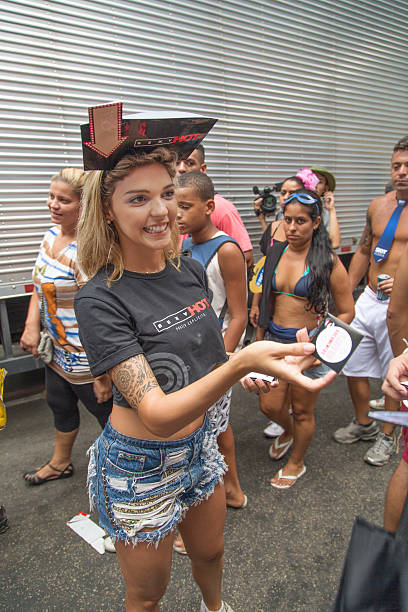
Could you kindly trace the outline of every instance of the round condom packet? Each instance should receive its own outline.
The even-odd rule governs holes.
[[[353,344],[350,334],[344,329],[340,327],[332,325],[330,325],[322,330],[316,339],[316,351],[319,357],[325,361],[331,363],[337,363],[346,359],[352,351]]]

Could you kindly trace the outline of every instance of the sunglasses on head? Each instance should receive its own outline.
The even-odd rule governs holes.
[[[285,206],[289,203],[294,200],[296,200],[302,204],[307,205],[318,205],[316,206],[320,209],[319,203],[317,199],[310,195],[306,193],[298,192],[300,193],[294,193],[289,196],[284,202],[284,206]]]

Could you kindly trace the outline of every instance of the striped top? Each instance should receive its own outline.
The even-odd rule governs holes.
[[[80,384],[93,381],[86,355],[80,343],[78,328],[74,310],[74,297],[79,288],[85,284],[87,279],[79,268],[77,261],[77,245],[75,240],[63,248],[56,256],[53,252],[53,245],[60,231],[58,226],[53,226],[45,233],[33,271],[33,280],[39,300],[40,310],[43,303],[45,324],[53,339],[54,347],[53,361],[48,365],[62,377],[72,383]]]

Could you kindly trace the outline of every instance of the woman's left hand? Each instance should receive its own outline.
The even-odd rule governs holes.
[[[94,393],[97,399],[97,403],[102,403],[108,401],[112,396],[112,386],[110,377],[108,374],[104,374],[94,379],[93,386]]]

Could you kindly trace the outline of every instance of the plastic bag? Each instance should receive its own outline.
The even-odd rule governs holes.
[[[0,430],[4,428],[6,426],[7,418],[6,409],[5,405],[3,401],[4,381],[4,380],[7,373],[6,369],[0,368]]]
[[[52,338],[48,330],[42,330],[40,333],[40,340],[39,344],[37,348],[38,357],[42,359],[43,362],[47,364],[51,362],[53,358],[53,343]]]
[[[408,549],[406,541],[401,541],[396,535],[369,523],[361,518],[357,518],[354,524],[335,605],[332,612],[406,612],[408,608]],[[399,527],[402,527],[402,519]]]

